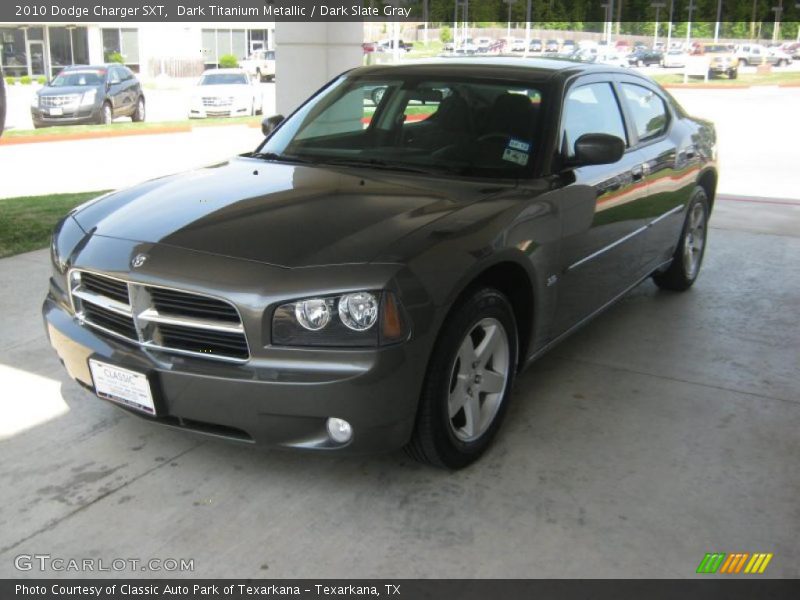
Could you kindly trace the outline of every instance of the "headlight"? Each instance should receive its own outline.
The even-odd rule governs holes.
[[[90,106],[94,104],[96,99],[97,91],[94,87],[91,89],[86,91],[83,95],[80,104],[82,106]]]
[[[406,319],[398,301],[392,292],[359,291],[338,296],[308,298],[281,305],[274,312],[272,323],[272,344],[285,346],[366,347],[372,347],[406,340],[409,332]]]

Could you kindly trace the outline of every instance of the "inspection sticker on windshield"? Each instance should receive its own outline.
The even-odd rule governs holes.
[[[152,415],[156,414],[153,398],[147,377],[143,374],[111,365],[91,358],[89,364],[96,393],[99,397],[110,400]]]
[[[507,161],[516,163],[522,166],[527,165],[529,158],[530,144],[517,139],[511,138],[508,143],[504,151],[502,158]]]

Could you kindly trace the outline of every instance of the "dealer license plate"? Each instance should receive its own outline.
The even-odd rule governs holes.
[[[48,113],[52,116],[62,116],[63,114],[63,108],[57,107],[59,108],[50,108]]]
[[[149,381],[145,375],[90,358],[89,363],[96,393],[98,396],[141,411],[153,416],[157,415]]]

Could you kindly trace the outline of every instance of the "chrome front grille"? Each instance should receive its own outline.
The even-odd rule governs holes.
[[[249,359],[249,349],[239,313],[233,305],[220,299],[166,287],[147,285],[80,270],[72,270],[69,275],[71,300],[77,317],[84,324],[151,349],[229,361],[245,361]]]
[[[40,106],[44,108],[63,107],[77,105],[79,96],[76,94],[69,94],[65,95],[40,96]]]

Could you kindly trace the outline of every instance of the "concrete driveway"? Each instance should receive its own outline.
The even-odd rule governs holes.
[[[800,379],[798,355],[800,290],[800,202],[744,202],[721,198],[716,205],[704,270],[696,287],[686,294],[660,293],[649,281],[535,365],[519,379],[504,430],[482,462],[453,474],[417,465],[400,454],[355,458],[258,451],[151,426],[97,399],[68,379],[45,340],[38,310],[49,272],[47,250],[0,261],[0,306],[3,316],[0,363],[3,397],[0,403],[0,577],[42,576],[41,571],[16,571],[15,556],[41,554],[67,559],[193,559],[195,572],[122,571],[132,576],[272,577],[691,577],[706,552],[773,552],[767,576],[800,577],[800,470]]]

